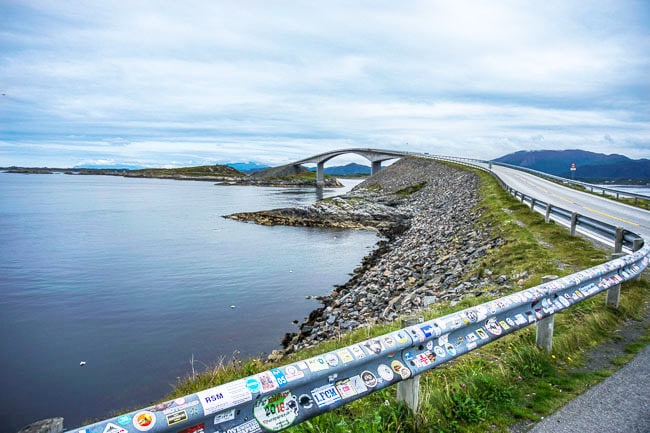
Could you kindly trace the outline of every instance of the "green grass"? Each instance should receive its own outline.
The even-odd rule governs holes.
[[[619,310],[605,307],[604,293],[577,304],[564,313],[556,314],[553,353],[549,354],[535,347],[535,327],[528,327],[420,376],[420,409],[416,415],[395,400],[395,386],[382,390],[292,428],[290,432],[507,432],[509,426],[523,420],[538,420],[611,373],[610,371],[582,372],[574,368],[583,364],[585,351],[610,337],[613,330],[627,319],[642,317],[645,303],[650,300],[650,284],[644,279],[624,284]],[[530,212],[529,208],[513,199],[487,174],[476,172],[482,179],[480,206],[484,212],[479,223],[504,240],[504,246],[493,250],[466,275],[466,279],[490,269],[494,274],[513,276],[525,271],[530,275],[523,287],[540,284],[542,276],[550,274],[561,276],[601,263],[608,258],[608,254],[587,241],[577,237],[570,237],[565,229],[554,224],[545,224],[542,216]],[[244,361],[222,362],[201,375],[179,382],[171,398],[191,393],[271,368],[276,365],[266,364],[257,358]],[[336,339],[291,355],[281,362],[287,364],[398,329],[400,322],[390,322],[341,335]],[[451,313],[486,301],[485,296],[464,299],[453,308],[447,303],[436,304],[423,313],[425,320]],[[628,347],[630,354],[635,353],[650,342],[649,334]],[[627,361],[626,357],[618,359],[619,363]]]
[[[419,191],[426,186],[427,182],[419,182],[419,183],[408,186],[395,192],[395,194],[402,196],[409,196]]]

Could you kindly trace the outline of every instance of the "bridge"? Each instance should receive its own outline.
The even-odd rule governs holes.
[[[287,165],[299,166],[303,164],[317,163],[317,186],[322,187],[324,184],[324,166],[327,161],[340,155],[353,153],[361,156],[367,159],[371,162],[371,175],[376,174],[381,168],[381,162],[402,157],[411,154],[407,152],[386,150],[382,150],[366,148],[351,148],[349,149],[344,149],[327,152],[307,158],[289,164]]]

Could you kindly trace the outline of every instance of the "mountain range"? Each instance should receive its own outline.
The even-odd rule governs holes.
[[[500,162],[540,171],[546,173],[567,178],[573,178],[589,182],[628,183],[638,184],[650,182],[650,159],[635,160],[619,154],[608,154],[597,153],[581,150],[535,150],[533,151],[520,151],[505,155],[492,161]],[[576,170],[572,174],[571,167],[575,163]]]

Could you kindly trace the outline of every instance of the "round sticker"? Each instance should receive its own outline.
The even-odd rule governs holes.
[[[266,429],[272,431],[278,431],[288,427],[295,421],[299,413],[299,408],[297,398],[289,390],[284,392],[261,398],[256,402],[253,413],[256,420]]]
[[[408,337],[405,333],[404,331],[398,331],[396,334],[396,339],[399,344],[404,344],[408,342]]]
[[[133,418],[133,424],[136,429],[140,431],[146,431],[150,430],[154,427],[156,420],[155,414],[149,411],[142,411],[135,414]]]
[[[255,378],[250,378],[246,381],[245,385],[248,390],[253,393],[255,393],[259,392],[260,388],[260,382]]]
[[[391,381],[394,377],[394,373],[393,372],[388,366],[384,364],[380,364],[377,369],[378,373],[382,378],[383,379],[387,381]]]
[[[394,347],[395,343],[393,339],[390,335],[383,337],[384,344],[387,345],[385,346],[390,348]]]
[[[501,334],[502,330],[499,324],[497,323],[495,318],[493,318],[486,321],[485,326],[488,331],[492,334],[497,336]]]
[[[434,350],[435,354],[441,358],[443,358],[446,356],[446,352],[445,351],[442,347],[438,346],[435,346]]]
[[[337,356],[336,355],[332,353],[327,353],[329,354],[324,355],[324,357],[327,363],[330,367],[335,367],[339,364],[339,360]]]
[[[444,345],[447,352],[450,356],[455,356],[456,354],[456,350],[452,344],[448,343]]]
[[[403,378],[401,379],[408,379],[411,375],[411,374],[410,370],[403,365],[400,361],[395,360],[391,362],[391,367],[394,372],[398,374]]]
[[[377,379],[375,375],[372,372],[368,371],[363,371],[360,376],[364,383],[368,388],[374,388],[377,384]]]

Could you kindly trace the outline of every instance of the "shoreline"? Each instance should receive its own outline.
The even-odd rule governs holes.
[[[415,314],[437,300],[457,301],[470,294],[499,294],[494,284],[504,286],[509,280],[504,276],[478,275],[465,282],[461,280],[473,263],[503,242],[500,238],[492,236],[488,227],[477,227],[477,221],[483,210],[475,208],[479,202],[479,177],[474,173],[427,159],[410,157],[404,158],[358,185],[345,195],[319,201],[309,206],[232,214],[223,217],[266,225],[277,225],[360,228],[375,230],[383,237],[355,269],[345,284],[334,287],[330,295],[317,298],[323,305],[312,311],[299,326],[298,332],[288,332],[282,340],[282,350],[273,351],[267,359],[277,362],[285,355],[333,338],[342,333],[373,324],[392,321],[403,315]],[[493,291],[486,291],[489,285]]]

